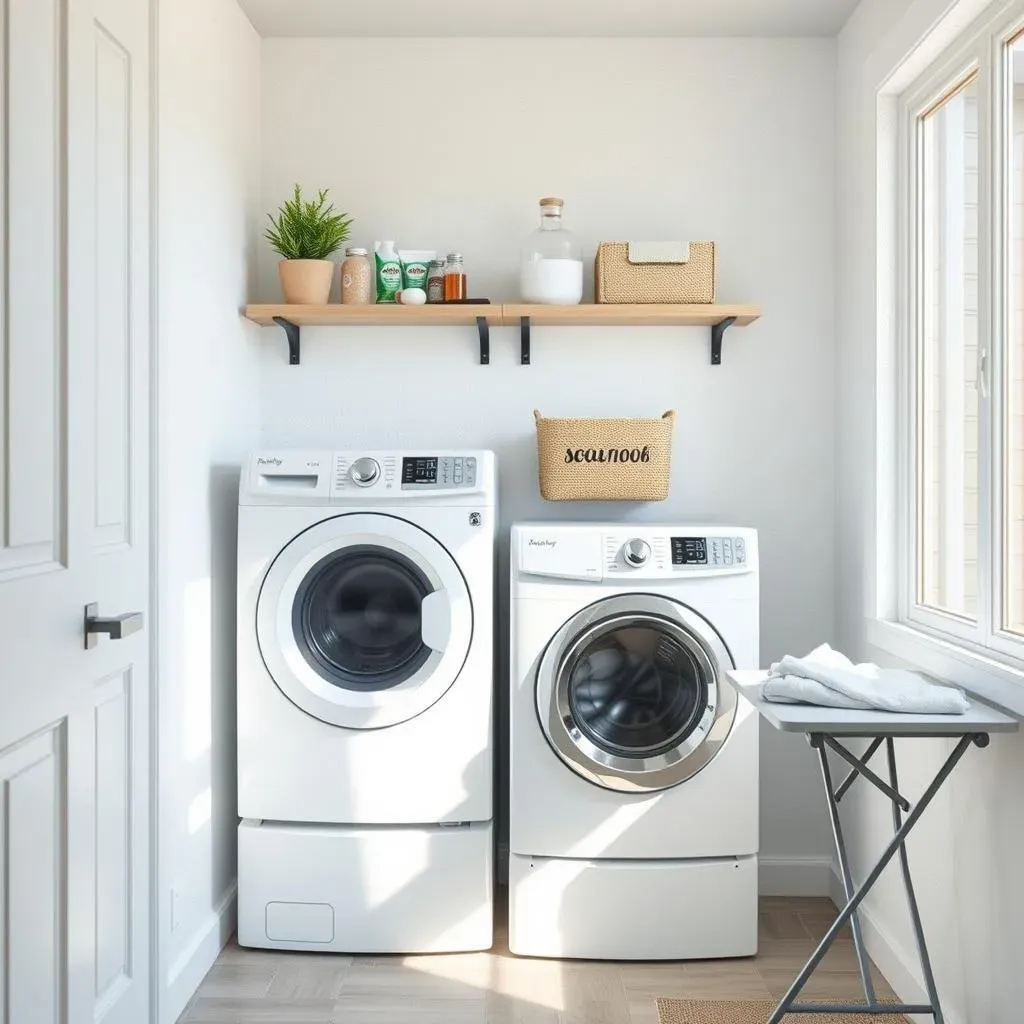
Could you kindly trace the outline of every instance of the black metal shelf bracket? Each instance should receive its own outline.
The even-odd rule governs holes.
[[[301,361],[301,330],[299,325],[281,316],[273,316],[273,322],[284,330],[287,340],[289,355],[289,365],[299,365]],[[737,317],[727,317],[718,323],[711,325],[711,365],[720,365],[722,360],[722,343],[725,332],[736,323]],[[531,365],[532,358],[531,341],[531,317],[523,314],[520,318],[520,363],[525,366]],[[477,316],[476,321],[479,337],[480,365],[490,365],[490,339],[489,322],[487,316]]]
[[[285,330],[289,351],[289,365],[300,365],[300,341],[301,337],[299,325],[280,316],[274,316],[273,321]]]
[[[488,365],[490,362],[490,347],[489,324],[486,316],[478,316],[476,319],[479,335],[480,357],[480,365]]]
[[[727,317],[717,324],[711,325],[711,365],[720,365],[722,358],[722,342],[725,331],[736,322],[737,317]]]

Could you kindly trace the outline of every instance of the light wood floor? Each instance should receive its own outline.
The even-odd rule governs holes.
[[[757,958],[679,963],[609,963],[523,959],[510,956],[500,924],[497,944],[492,952],[460,955],[369,957],[268,952],[240,948],[233,939],[226,947],[182,1017],[179,1024],[473,1024],[657,1024],[655,998],[766,999],[783,995],[836,914],[828,899],[763,898],[760,909],[760,950]],[[810,999],[863,999],[852,943],[848,931],[836,944],[803,992]],[[891,997],[891,990],[876,970],[878,995]]]

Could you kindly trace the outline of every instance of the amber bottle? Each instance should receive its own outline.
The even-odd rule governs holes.
[[[466,275],[464,269],[463,258],[461,254],[454,252],[448,254],[445,270],[444,285],[444,297],[446,302],[461,300],[467,298],[466,285]]]

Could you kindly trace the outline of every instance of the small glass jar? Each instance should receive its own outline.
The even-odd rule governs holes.
[[[359,247],[346,248],[346,258],[341,265],[341,303],[348,305],[373,304],[373,273],[367,249]]]
[[[444,287],[444,300],[448,302],[461,300],[466,298],[466,277],[462,254],[452,251],[448,256],[445,268]]]
[[[433,259],[429,264],[426,290],[428,303],[443,303],[445,298],[445,285],[444,281],[446,264],[444,259]]]
[[[522,301],[529,303],[560,305],[573,305],[582,302],[583,286],[583,260],[581,247],[574,237],[562,224],[563,200],[554,196],[540,199],[541,225],[528,238],[521,251],[520,274],[520,286]]]

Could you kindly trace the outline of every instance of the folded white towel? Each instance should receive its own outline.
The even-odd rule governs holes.
[[[787,656],[771,667],[769,675],[761,690],[765,700],[782,703],[805,703],[823,706],[904,713],[929,714],[964,714],[971,706],[961,689],[936,683],[915,672],[898,669],[883,669],[871,663],[855,664],[825,643],[803,658]]]

